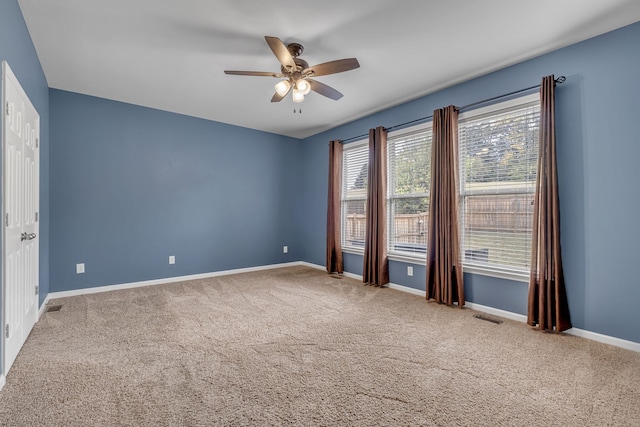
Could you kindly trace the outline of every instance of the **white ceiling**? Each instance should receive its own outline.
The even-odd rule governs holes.
[[[640,0],[370,0],[366,1],[330,0],[315,1],[299,0],[54,0],[18,0],[50,87],[130,103],[299,138],[303,138],[443,88],[640,20]],[[345,94],[336,102],[313,92],[300,105],[303,114],[294,114],[291,96],[279,103],[270,103],[277,80],[271,77],[228,76],[222,70],[279,71],[279,63],[263,39],[265,35],[279,37],[284,43],[299,42],[306,48],[301,58],[313,65],[341,58],[357,57],[362,67],[353,71],[316,78]]]

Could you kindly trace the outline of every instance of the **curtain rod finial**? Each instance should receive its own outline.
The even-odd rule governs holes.
[[[564,76],[559,76],[555,81],[556,83],[561,84],[565,82],[566,81],[566,77]]]

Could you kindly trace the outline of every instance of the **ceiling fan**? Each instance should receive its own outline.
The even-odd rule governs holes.
[[[276,91],[270,102],[280,102],[292,90],[292,97],[294,102],[302,102],[304,98],[311,90],[322,95],[334,100],[340,99],[344,94],[329,86],[311,78],[343,72],[358,68],[360,66],[356,58],[340,59],[316,65],[310,67],[306,61],[299,58],[304,49],[301,44],[293,43],[286,45],[277,37],[264,36],[269,46],[281,64],[281,72],[235,71],[225,70],[225,74],[234,75],[275,77],[276,78],[285,78],[276,84]]]

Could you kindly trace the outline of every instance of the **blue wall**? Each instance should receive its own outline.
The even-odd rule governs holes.
[[[324,265],[327,164],[327,142],[333,139],[346,139],[363,134],[375,126],[390,126],[431,115],[434,109],[452,104],[461,106],[537,84],[545,74],[566,75],[567,81],[556,89],[558,160],[564,266],[571,314],[575,327],[640,343],[640,311],[636,308],[640,297],[640,282],[631,266],[640,258],[640,223],[637,219],[640,206],[637,187],[640,146],[636,124],[640,113],[640,22],[632,25],[441,91],[402,105],[305,139],[302,146],[303,184],[301,210],[295,227],[305,244],[302,254],[304,261]],[[465,274],[466,297],[469,301],[526,315],[527,284],[477,275]],[[425,289],[425,268],[415,268],[413,278],[406,277],[406,263],[390,262],[391,282],[420,289]],[[360,275],[362,257],[348,254],[345,263],[347,271]]]
[[[51,246],[51,291],[60,291],[287,262],[301,259],[300,244],[289,225],[293,220],[300,140],[195,118],[57,90],[51,90]],[[76,263],[85,263],[86,273],[76,274]],[[169,255],[176,255],[176,265],[168,265]],[[289,245],[289,254],[283,254],[283,245]]]
[[[40,115],[40,229],[39,233],[40,257],[40,304],[44,300],[49,290],[49,94],[46,80],[22,15],[16,0],[1,0],[0,5],[0,60],[6,60]],[[3,307],[0,294],[0,315]],[[0,162],[0,176],[2,176],[2,162]]]

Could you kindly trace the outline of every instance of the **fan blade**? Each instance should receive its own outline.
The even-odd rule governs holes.
[[[291,69],[295,69],[296,65],[294,60],[287,48],[284,44],[279,38],[275,37],[265,36],[265,40],[281,64],[286,68]]]
[[[280,78],[284,76],[280,73],[270,72],[244,71],[241,71],[225,70],[225,74],[232,75],[254,76],[263,76]]]
[[[327,85],[311,79],[306,79],[309,83],[312,90],[322,95],[334,100],[337,100],[343,97],[343,94],[331,87]]]
[[[313,77],[333,74],[347,71],[358,68],[360,66],[356,58],[349,58],[347,59],[343,59],[332,61],[309,67],[302,71],[303,75],[313,76]]]
[[[271,102],[279,102],[286,97],[291,90],[291,86],[288,91],[284,94],[282,96],[277,93],[278,92],[274,93],[274,94],[271,100]]]

